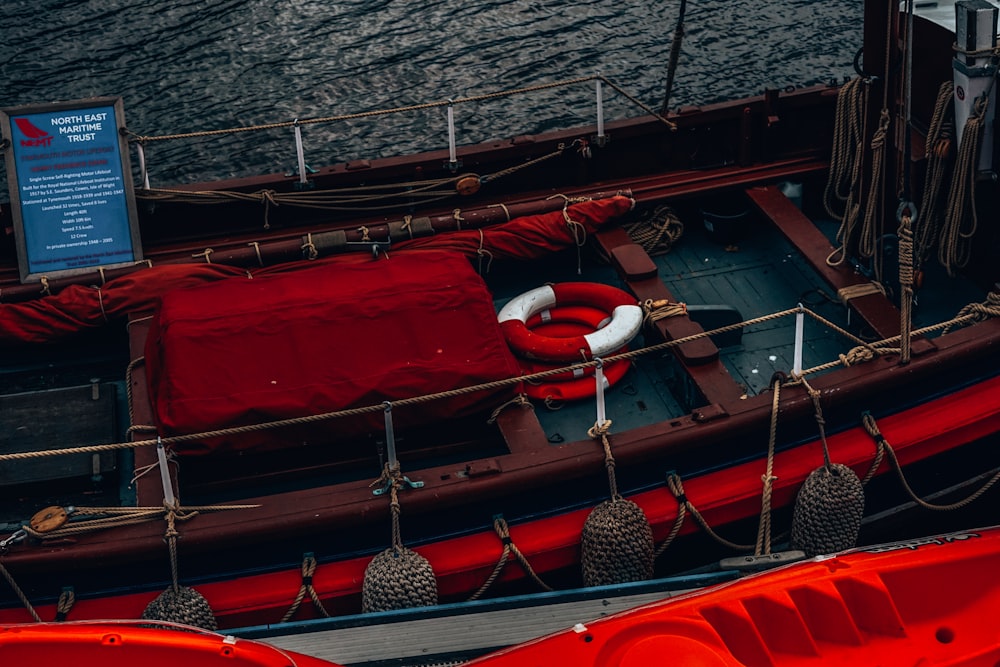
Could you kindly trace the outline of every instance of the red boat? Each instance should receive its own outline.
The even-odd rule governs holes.
[[[86,667],[99,665],[103,667],[146,665],[150,667],[174,667],[179,664],[200,667],[219,665],[246,667],[329,667],[332,663],[308,656],[280,649],[264,643],[206,632],[198,628],[174,624],[161,625],[157,627],[144,626],[136,623],[105,621],[8,625],[0,626],[0,650],[6,660],[30,664],[54,664],[68,662]]]
[[[873,3],[867,13],[862,74],[851,84],[767,92],[759,97],[460,147],[462,169],[444,151],[340,164],[298,178],[276,175],[158,189],[128,182],[122,211],[134,206],[134,245],[114,249],[95,267],[62,243],[32,243],[33,218],[43,206],[62,217],[63,193],[23,186],[7,207],[0,257],[0,486],[0,561],[11,585],[0,588],[0,622],[145,616],[168,621],[185,600],[199,608],[205,627],[232,627],[418,605],[533,589],[633,581],[683,571],[734,554],[765,560],[783,546],[816,554],[886,537],[863,532],[863,517],[891,516],[878,530],[909,531],[894,510],[912,503],[922,531],[935,503],[950,528],[972,522],[1000,462],[1000,360],[995,229],[984,223],[999,186],[962,161],[957,145],[933,133],[939,98],[925,81],[952,81],[953,32]],[[14,137],[19,119],[60,121],[70,106],[2,110],[11,151],[27,151],[34,159],[11,162],[45,166],[38,137]],[[876,160],[844,149],[844,135],[865,146],[883,136],[881,98],[896,138]],[[109,134],[136,154],[158,138],[132,134],[123,121]],[[116,115],[121,102],[103,98],[77,103],[88,115]],[[971,114],[977,165],[993,157]],[[953,194],[946,212],[923,203]],[[85,192],[113,175],[78,180]],[[912,68],[894,66],[914,43]],[[47,247],[74,255],[47,259]],[[49,273],[49,259],[67,265]]]
[[[1000,601],[993,573],[1000,558],[1000,529],[989,528],[947,534],[854,550],[791,565],[576,626],[572,629],[471,661],[469,665],[515,665],[527,667],[555,664],[610,666],[646,665],[662,661],[667,656],[685,665],[883,665],[887,664],[966,665],[994,664],[1000,656],[1000,645],[992,619],[996,618]]]

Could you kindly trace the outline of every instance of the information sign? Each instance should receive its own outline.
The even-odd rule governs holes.
[[[120,129],[125,127],[122,98],[94,98],[85,100],[0,109],[0,131],[5,139],[4,154],[11,199],[21,281],[25,282],[133,263],[142,258],[127,142]]]

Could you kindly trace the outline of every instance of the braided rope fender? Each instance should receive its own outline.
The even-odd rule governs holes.
[[[599,283],[570,282],[536,288],[514,298],[503,307],[498,315],[500,326],[511,349],[524,358],[553,362],[566,362],[579,361],[582,357],[588,360],[608,354],[625,346],[638,334],[642,324],[643,314],[634,297],[623,290]],[[567,305],[590,305],[612,314],[607,325],[589,334],[565,338],[544,336],[532,332],[527,325],[528,318],[552,307]]]

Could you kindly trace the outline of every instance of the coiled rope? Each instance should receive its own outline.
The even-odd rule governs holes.
[[[918,270],[930,256],[932,248],[936,245],[938,232],[942,225],[947,208],[942,206],[945,202],[944,192],[945,178],[951,160],[954,131],[954,117],[952,102],[955,87],[951,81],[945,81],[940,87],[926,137],[927,164],[924,181],[924,189],[920,205],[920,220],[914,230],[914,251],[915,265]]]
[[[913,211],[904,204],[901,212],[897,233],[899,249],[898,256],[898,277],[901,291],[900,296],[900,364],[907,364],[910,360],[910,351],[915,271],[914,267],[915,253],[912,226],[912,217]]]
[[[978,216],[975,196],[979,156],[985,127],[988,96],[984,95],[976,100],[973,112],[966,122],[959,148],[954,171],[938,248],[938,260],[950,276],[954,276],[958,270],[966,266],[971,256],[972,240],[978,228]]]
[[[867,79],[855,78],[842,86],[839,92],[835,114],[834,135],[829,176],[824,193],[824,206],[828,214],[842,223],[836,237],[840,245],[827,259],[828,264],[836,266],[846,261],[848,243],[854,236],[860,215],[861,157],[864,153],[864,140],[866,133],[868,97],[870,93],[870,83]]]
[[[684,234],[684,225],[671,206],[659,206],[637,222],[624,224],[623,228],[633,240],[643,248],[651,257],[668,253]]]

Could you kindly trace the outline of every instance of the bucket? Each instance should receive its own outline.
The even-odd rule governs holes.
[[[704,228],[712,240],[723,245],[730,245],[736,243],[745,236],[751,221],[751,213],[744,203],[734,200],[721,200],[701,209]]]

